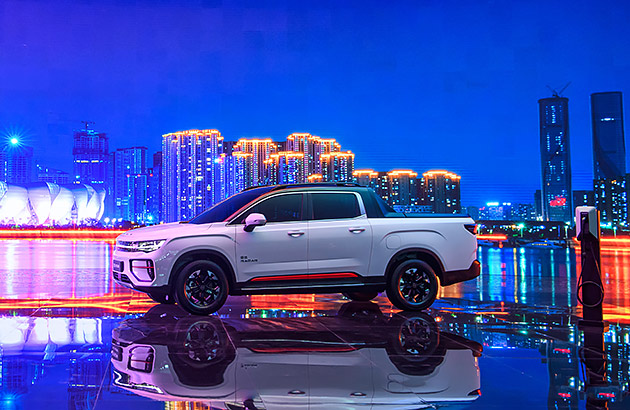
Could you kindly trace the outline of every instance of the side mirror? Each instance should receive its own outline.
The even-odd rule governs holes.
[[[246,217],[245,222],[244,231],[248,232],[252,232],[256,226],[262,226],[266,225],[267,221],[265,216],[263,214],[257,213],[252,213]]]

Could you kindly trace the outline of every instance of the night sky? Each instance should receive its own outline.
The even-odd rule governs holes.
[[[412,168],[419,172],[442,167],[462,175],[462,204],[478,205],[491,200],[531,203],[540,182],[539,138],[537,100],[552,95],[545,85],[560,88],[571,81],[564,95],[569,98],[574,190],[591,188],[592,168],[589,93],[605,91],[624,91],[626,121],[630,83],[630,7],[627,1],[414,1],[410,2],[278,1],[54,1],[0,0],[0,134],[21,134],[26,143],[34,146],[38,163],[72,172],[72,132],[84,119],[96,122],[95,128],[110,135],[110,149],[143,145],[154,151],[160,150],[161,134],[191,128],[218,128],[227,139],[260,136],[282,140],[292,132],[306,132],[339,139],[343,149],[356,152],[356,168]]]

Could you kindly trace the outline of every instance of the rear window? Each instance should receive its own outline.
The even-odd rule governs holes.
[[[338,219],[354,218],[361,215],[361,213],[356,195],[352,193],[311,193],[312,203],[313,220]]]

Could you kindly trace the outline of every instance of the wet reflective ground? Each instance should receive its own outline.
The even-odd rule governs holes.
[[[347,302],[339,294],[232,297],[216,317],[193,317],[172,306],[158,306],[140,294],[115,286],[108,276],[111,247],[107,242],[69,241],[0,241],[0,409],[200,409],[221,408],[244,409],[347,409],[360,408],[407,409],[449,407],[457,409],[550,408],[630,408],[629,384],[630,330],[630,254],[623,249],[603,250],[602,261],[606,290],[605,313],[610,325],[606,333],[584,333],[577,328],[576,257],[573,249],[479,248],[484,272],[476,280],[446,288],[432,310],[418,314],[406,314],[394,309],[383,295],[372,303]]]

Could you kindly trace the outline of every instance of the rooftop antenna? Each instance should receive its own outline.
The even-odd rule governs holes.
[[[568,82],[565,86],[558,91],[556,90],[558,89],[551,88],[548,84],[547,87],[552,93],[552,96],[556,98],[563,98],[563,97],[562,93],[566,90],[571,83],[572,82]]]
[[[90,124],[94,125],[96,123],[92,121],[81,121],[85,126],[85,130],[87,131],[89,127]]]

